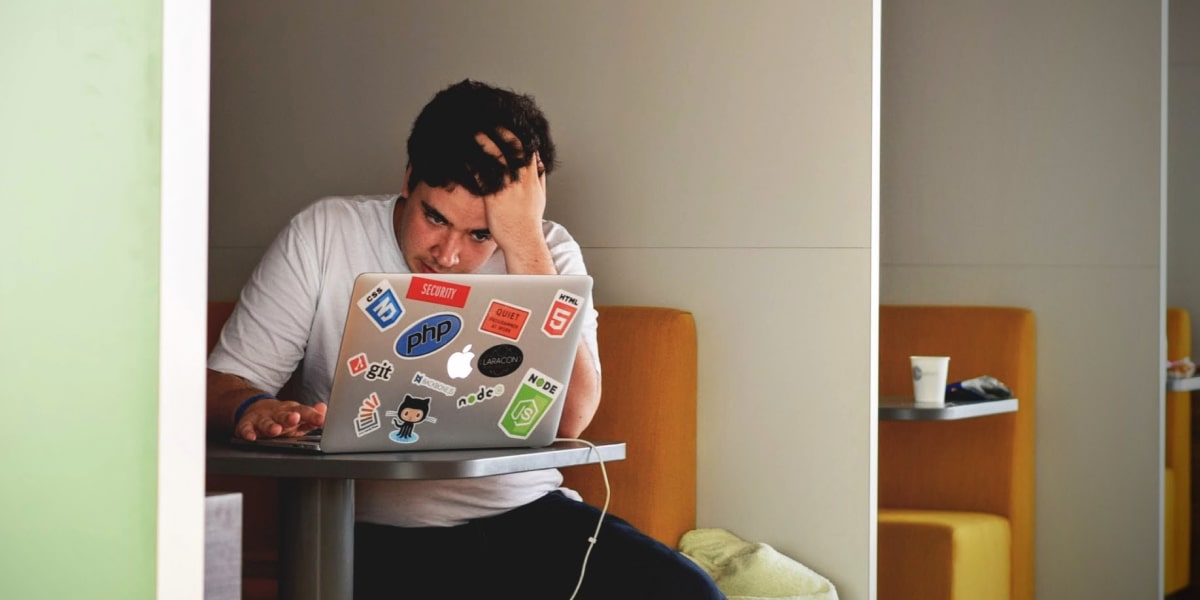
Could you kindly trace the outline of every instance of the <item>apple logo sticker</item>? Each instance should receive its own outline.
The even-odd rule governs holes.
[[[464,379],[470,375],[473,370],[471,363],[471,359],[476,355],[471,351],[472,345],[468,343],[462,351],[453,353],[449,358],[446,365],[447,373],[451,379]]]

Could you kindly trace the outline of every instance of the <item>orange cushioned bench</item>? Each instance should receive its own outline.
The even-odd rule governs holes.
[[[990,374],[1005,383],[1019,400],[1018,412],[951,421],[880,421],[879,430],[878,599],[883,600],[1032,600],[1034,591],[1036,359],[1036,333],[1033,313],[1021,308],[973,306],[883,306],[879,309],[879,394],[912,396],[910,355],[950,356],[949,382]]]

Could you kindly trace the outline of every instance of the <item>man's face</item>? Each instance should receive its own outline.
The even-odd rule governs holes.
[[[484,201],[460,186],[453,185],[449,188],[434,188],[420,182],[407,196],[395,225],[407,266],[414,273],[471,273],[481,267],[493,254],[497,247],[488,230]]]

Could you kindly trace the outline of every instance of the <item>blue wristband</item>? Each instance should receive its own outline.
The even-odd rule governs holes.
[[[268,393],[262,393],[250,397],[241,402],[235,411],[233,421],[234,428],[243,416],[243,415],[250,405],[257,401],[265,399],[275,399],[275,395]]]

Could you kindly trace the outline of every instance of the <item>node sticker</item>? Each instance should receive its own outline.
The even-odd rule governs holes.
[[[519,339],[530,314],[528,309],[505,303],[494,299],[490,304],[486,313],[479,327],[480,331],[514,341]]]
[[[536,428],[565,387],[561,383],[532,368],[522,378],[520,386],[513,396],[498,424],[501,429],[509,438],[527,439]]]
[[[394,326],[399,320],[404,310],[388,280],[383,280],[364,296],[358,300],[357,305],[377,328],[382,332]]]
[[[504,393],[505,389],[504,384],[498,384],[490,388],[484,386],[480,386],[477,391],[457,399],[456,406],[459,409],[477,404],[489,400],[498,398]]]
[[[405,298],[459,308],[463,308],[467,301],[471,287],[443,281],[413,276]]]
[[[542,326],[542,331],[551,338],[561,338],[567,331],[584,302],[583,298],[560,289],[556,294],[546,318]]]

